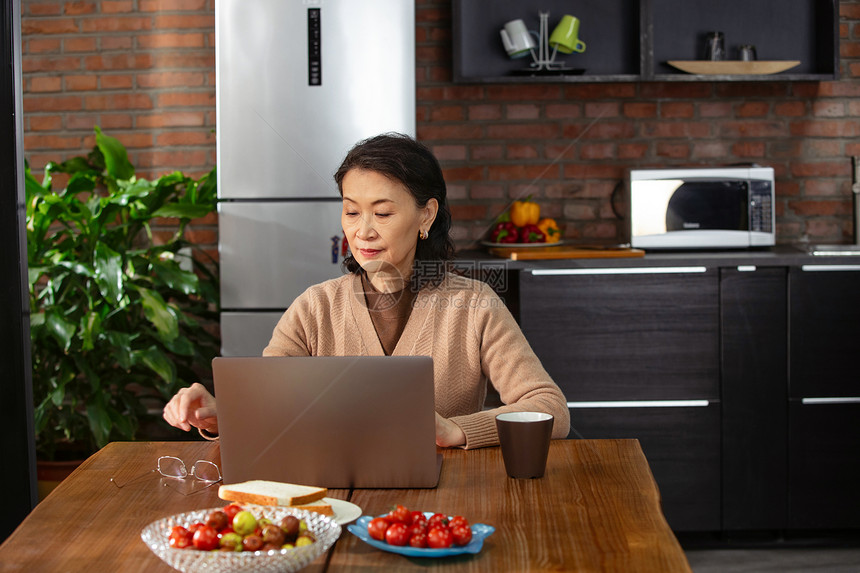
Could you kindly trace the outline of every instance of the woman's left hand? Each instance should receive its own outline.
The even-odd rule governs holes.
[[[465,435],[461,428],[453,422],[443,417],[436,413],[436,444],[441,447],[451,447],[464,445],[466,440]]]

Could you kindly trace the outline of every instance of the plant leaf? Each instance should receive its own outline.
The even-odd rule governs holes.
[[[142,298],[145,316],[151,322],[162,339],[168,341],[175,339],[179,335],[178,324],[178,318],[172,310],[157,291],[138,286],[136,287]]]
[[[96,244],[94,263],[95,271],[95,279],[100,289],[102,296],[112,305],[118,305],[122,299],[123,291],[122,256],[104,243],[100,241]]]
[[[152,260],[152,267],[157,277],[161,281],[171,289],[179,291],[185,294],[192,294],[197,292],[199,284],[198,276],[192,272],[185,271],[181,269],[176,261],[168,261]]]
[[[172,361],[159,349],[154,345],[146,349],[133,352],[136,358],[144,364],[170,385],[174,384],[176,380],[176,370]]]
[[[171,217],[193,219],[203,217],[212,211],[212,207],[208,205],[176,204],[167,204],[156,210],[153,216],[160,217]]]
[[[122,369],[126,370],[130,369],[132,364],[131,351],[132,336],[127,333],[112,330],[104,332],[111,346],[113,352],[113,356],[116,360],[118,364]]]
[[[134,168],[128,158],[126,149],[117,139],[103,134],[97,125],[94,129],[96,133],[96,145],[103,155],[105,163],[105,168],[108,174],[118,180],[126,180],[131,179],[134,175]]]
[[[104,447],[108,442],[110,433],[112,426],[111,420],[104,402],[104,398],[102,394],[94,394],[87,402],[86,407],[88,422],[98,447]]]
[[[55,338],[64,351],[68,351],[71,345],[72,338],[76,331],[76,325],[68,321],[67,322],[57,309],[52,309],[46,313],[46,325],[53,338]]]

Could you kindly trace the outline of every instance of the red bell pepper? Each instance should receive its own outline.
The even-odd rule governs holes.
[[[545,242],[545,233],[535,224],[526,224],[519,229],[519,242],[524,243],[538,243]]]
[[[495,243],[516,243],[518,240],[518,228],[511,221],[504,221],[496,224],[491,231],[490,236],[490,242]]]

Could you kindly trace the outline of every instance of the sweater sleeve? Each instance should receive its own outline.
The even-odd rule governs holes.
[[[313,331],[312,322],[314,318],[313,310],[314,306],[310,288],[308,289],[293,302],[280,318],[273,332],[270,342],[263,350],[263,356],[308,356],[313,354],[312,349],[313,342],[309,333]]]
[[[469,449],[499,444],[495,424],[495,416],[503,412],[528,411],[549,413],[554,416],[552,438],[563,438],[568,436],[570,421],[566,398],[541,364],[513,317],[499,297],[485,284],[478,294],[480,304],[473,305],[474,313],[473,322],[480,347],[480,357],[482,371],[498,391],[504,406],[467,415],[451,418],[464,432],[466,439],[465,449]]]

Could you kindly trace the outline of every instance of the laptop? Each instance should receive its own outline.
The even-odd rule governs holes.
[[[266,480],[334,488],[433,488],[438,484],[442,457],[435,446],[435,413],[432,357],[423,356],[395,357],[217,357],[212,361],[218,417],[222,471],[225,484],[253,480]]]

